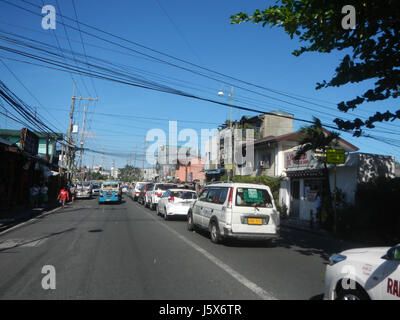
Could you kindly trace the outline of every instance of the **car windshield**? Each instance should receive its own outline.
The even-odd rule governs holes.
[[[196,199],[197,197],[196,193],[195,192],[185,191],[173,191],[171,194],[172,196],[183,199]]]
[[[112,188],[118,188],[118,184],[103,184],[103,188],[107,189]]]
[[[266,189],[250,188],[237,188],[236,197],[236,203],[235,201],[236,206],[245,207],[265,207],[269,208],[273,207],[271,197]]]

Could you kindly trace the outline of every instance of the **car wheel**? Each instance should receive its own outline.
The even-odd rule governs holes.
[[[210,237],[212,242],[216,244],[220,243],[221,239],[220,238],[220,234],[218,226],[216,222],[214,221],[212,221],[210,227]]]
[[[369,298],[367,294],[362,291],[358,289],[343,289],[338,292],[336,300],[369,300]]]
[[[169,220],[169,216],[167,214],[166,209],[165,212],[163,216],[164,216],[164,220],[167,220],[165,221]]]
[[[157,205],[156,210],[157,216],[161,216],[160,215],[159,207]],[[150,209],[152,207],[152,203],[151,205]]]
[[[190,231],[194,231],[195,227],[193,221],[192,213],[190,213],[192,212],[188,213],[187,222],[187,230]]]

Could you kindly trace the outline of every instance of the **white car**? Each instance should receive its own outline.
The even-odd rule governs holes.
[[[152,210],[156,209],[156,207],[159,201],[165,192],[169,189],[177,188],[177,184],[165,183],[155,183],[152,189],[150,190],[146,193],[145,206],[150,208]]]
[[[172,216],[187,216],[189,210],[192,205],[197,198],[197,195],[195,191],[184,189],[170,189],[165,192],[162,197],[159,201],[157,207],[157,215],[162,215],[166,221]]]
[[[136,182],[134,187],[131,192],[131,198],[135,201],[137,200],[140,193],[142,187],[148,183],[146,182]]]
[[[211,242],[217,243],[226,238],[265,240],[270,240],[279,236],[280,221],[279,214],[275,206],[272,194],[269,187],[265,185],[237,183],[219,183],[206,186],[193,206],[188,212],[187,227],[190,232],[197,227],[210,231]]]
[[[83,198],[90,199],[92,196],[92,185],[90,182],[84,181],[85,182],[80,182],[76,183],[76,187],[75,196],[77,199]]]
[[[370,299],[375,300],[400,300],[400,243],[392,248],[388,247],[379,247],[355,249],[343,251],[330,257],[329,264],[326,268],[325,279],[325,286],[324,299],[329,300],[366,300]]]

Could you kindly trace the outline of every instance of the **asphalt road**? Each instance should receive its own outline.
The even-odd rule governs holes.
[[[192,299],[220,300],[241,299],[311,299],[320,298],[323,291],[323,275],[328,256],[332,253],[346,248],[345,244],[301,231],[282,230],[280,239],[271,245],[251,242],[231,242],[220,245],[213,244],[206,233],[188,232],[184,220],[165,221],[154,212],[145,208],[125,196],[122,204],[98,205],[97,199],[80,200],[51,214],[37,218],[17,228],[0,235],[0,299],[175,299],[179,300]],[[47,265],[53,266],[55,271],[56,288],[47,290],[42,288],[42,279],[46,276],[41,269]]]

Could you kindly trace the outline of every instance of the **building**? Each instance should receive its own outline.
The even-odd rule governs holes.
[[[174,179],[176,170],[178,165],[178,158],[182,158],[194,156],[197,156],[197,152],[194,151],[187,147],[173,146],[168,145],[166,146],[160,146],[157,152],[157,165],[156,163],[157,179],[160,181],[169,181]]]
[[[205,168],[207,180],[217,180],[230,169],[225,163],[227,159],[231,159],[232,149],[240,150],[242,156],[246,156],[246,143],[254,148],[254,157],[247,158],[244,163],[239,163],[235,161],[232,167],[234,175],[247,175],[254,176],[264,174],[272,176],[279,175],[281,168],[276,165],[282,161],[275,156],[281,156],[283,144],[278,141],[274,141],[274,138],[294,133],[294,122],[293,115],[280,111],[272,111],[267,114],[263,114],[252,117],[242,117],[241,120],[232,124],[233,128],[242,130],[240,142],[236,137],[233,148],[229,136],[233,134],[229,127],[219,131],[218,135],[210,138],[205,145]],[[248,140],[246,129],[253,129],[253,139]],[[287,148],[290,148],[298,144],[289,142]],[[235,155],[240,155],[238,150]]]
[[[201,182],[205,181],[204,162],[201,158],[190,158],[188,159],[178,159],[178,163],[177,168],[175,172],[175,179],[184,182],[192,182],[197,180]]]
[[[279,195],[279,200],[281,204],[285,204],[288,208],[289,216],[293,218],[298,218],[302,220],[310,220],[310,210],[316,211],[316,205],[315,201],[317,193],[322,193],[324,176],[324,166],[315,154],[308,152],[301,160],[297,162],[293,160],[293,151],[285,153],[285,179],[282,183]],[[395,164],[394,157],[380,155],[355,152],[346,154],[345,160],[345,164],[337,164],[335,169],[333,164],[327,164],[329,176],[330,190],[332,193],[334,189],[335,172],[336,171],[336,186],[340,193],[345,196],[345,201],[350,204],[354,204],[356,188],[359,183],[366,182],[377,177],[395,178]]]
[[[48,187],[48,193],[49,199],[55,199],[60,187],[66,183],[66,177],[63,170],[57,166],[54,162],[49,161],[53,154],[53,160],[56,159],[54,148],[43,157],[39,153],[39,142],[40,136],[26,129],[18,130],[1,130],[0,145],[0,209],[7,209],[14,206],[27,205],[29,200],[29,188],[35,184],[38,185],[46,183]]]
[[[115,166],[114,161],[113,163],[110,170],[110,174],[111,178],[115,179],[116,180],[118,179],[120,172],[121,171],[117,168]]]
[[[45,159],[53,164],[57,165],[59,160],[59,156],[62,150],[57,150],[56,145],[58,141],[63,141],[64,137],[62,133],[55,133],[33,132],[25,128],[21,130],[16,130],[0,129],[0,138],[4,139],[14,144],[23,150],[33,155],[37,155]]]
[[[150,169],[145,169],[141,170],[142,176],[144,181],[154,181],[158,176],[157,170],[152,168],[148,168]]]

